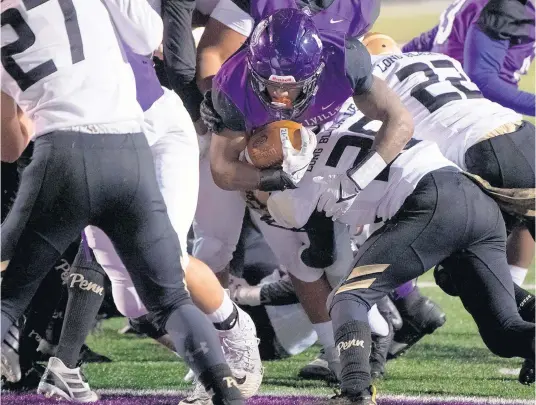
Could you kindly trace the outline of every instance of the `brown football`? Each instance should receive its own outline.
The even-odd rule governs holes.
[[[279,165],[283,162],[283,151],[281,137],[284,131],[288,131],[288,136],[292,145],[296,150],[300,150],[301,146],[301,124],[288,120],[275,121],[255,130],[248,141],[247,150],[248,157],[249,162],[259,169],[263,169]]]

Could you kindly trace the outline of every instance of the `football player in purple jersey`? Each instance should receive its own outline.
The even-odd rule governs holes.
[[[482,92],[485,97],[525,115],[535,116],[535,98],[534,94],[519,90],[518,85],[521,75],[526,74],[535,54],[535,9],[533,0],[456,0],[441,14],[440,21],[434,28],[413,39],[402,48],[403,52],[420,51],[429,51],[443,53],[461,62],[465,71]]]

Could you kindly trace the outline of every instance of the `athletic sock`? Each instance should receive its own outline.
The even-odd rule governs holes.
[[[236,324],[238,319],[238,310],[236,306],[232,301],[225,291],[223,301],[219,308],[214,312],[208,316],[213,323],[215,328],[219,330],[229,330],[233,328]]]
[[[76,368],[79,359],[80,351],[94,323],[105,294],[104,287],[105,275],[104,271],[94,258],[86,244],[82,242],[78,253],[67,279],[67,285],[69,293],[61,336],[58,345],[56,356],[69,368]]]
[[[517,285],[520,286],[522,285],[527,275],[528,271],[528,269],[513,265],[509,265],[510,273],[512,277],[513,282]]]
[[[342,392],[351,396],[356,395],[370,386],[371,382],[369,357],[371,350],[371,331],[367,322],[357,321],[351,321],[344,324],[335,332],[336,343],[340,354],[341,366],[342,370],[341,377],[341,386]]]
[[[531,294],[527,291],[515,284],[514,285],[514,290],[516,302],[520,316],[525,321],[535,323],[535,296]]]

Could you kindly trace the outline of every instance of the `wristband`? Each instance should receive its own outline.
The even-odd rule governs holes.
[[[371,150],[358,165],[348,170],[347,173],[348,177],[355,183],[358,191],[363,189],[373,180],[387,167],[387,163],[383,159],[377,152]]]
[[[296,188],[291,179],[280,169],[265,169],[260,172],[260,176],[259,191],[282,191],[289,188]]]

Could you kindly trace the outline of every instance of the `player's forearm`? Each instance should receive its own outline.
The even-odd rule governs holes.
[[[416,37],[407,43],[402,47],[402,52],[426,52],[431,51],[438,29],[437,25],[429,31],[422,33],[420,36]]]
[[[259,188],[260,182],[260,170],[259,170],[253,166],[241,161],[227,161],[225,162],[218,158],[215,161],[211,159],[211,170],[215,184],[219,187],[225,190],[239,190],[243,191],[250,190],[255,190]]]
[[[17,105],[12,97],[3,92],[1,92],[1,116],[2,120],[1,143],[1,160],[10,163],[14,162],[19,158],[29,142],[33,131],[33,125],[29,119]]]
[[[388,165],[403,149],[407,142],[412,138],[414,126],[412,116],[402,103],[398,96],[387,85],[384,81],[375,77],[371,89],[367,93],[354,97],[357,106],[366,116],[375,120],[379,120],[383,122],[382,126],[375,137],[373,148]]]
[[[389,163],[397,157],[397,156],[403,149],[407,143],[413,136],[413,119],[410,113],[404,108],[395,113],[389,114],[383,122],[382,126],[376,135],[373,146],[374,150],[381,156],[386,163]]]

